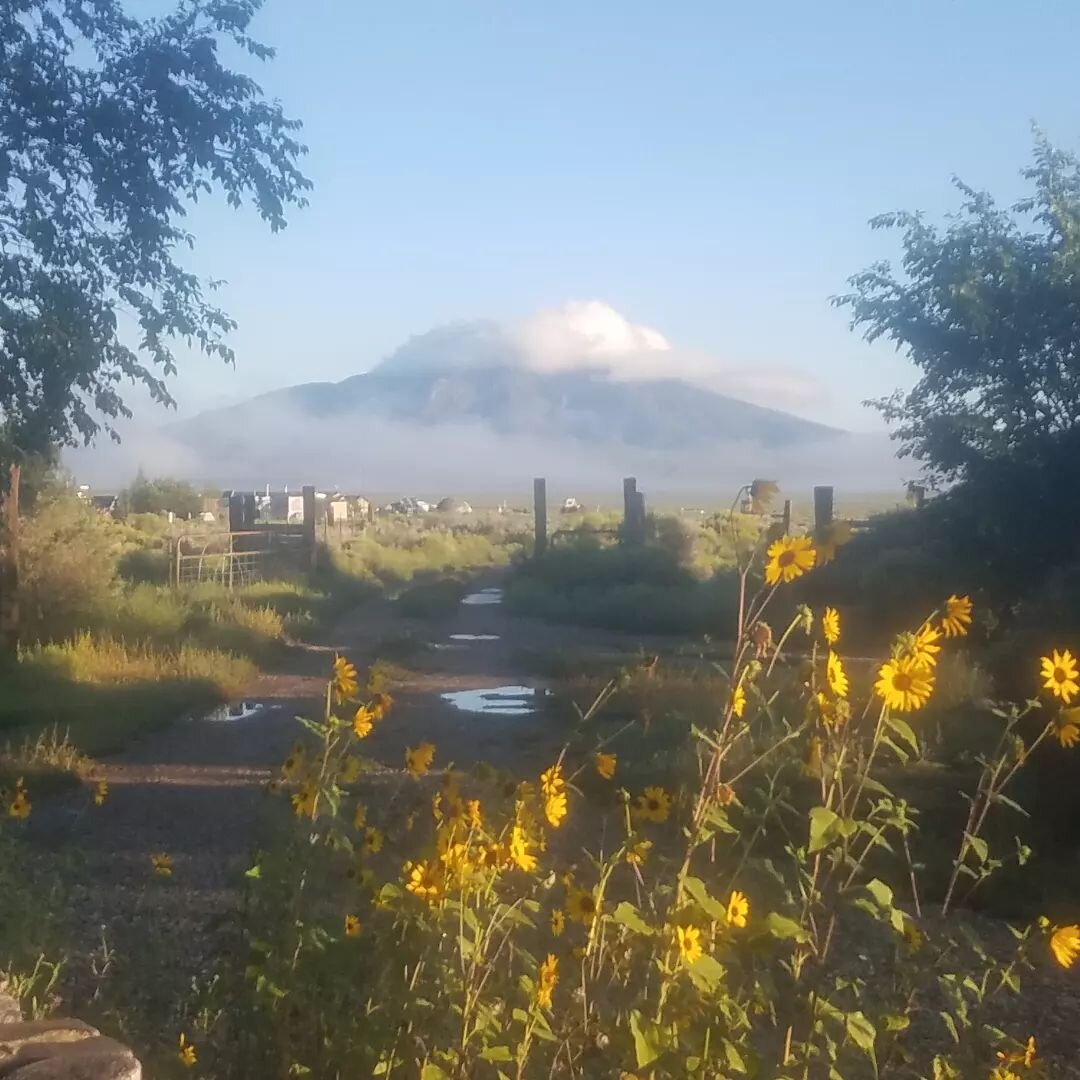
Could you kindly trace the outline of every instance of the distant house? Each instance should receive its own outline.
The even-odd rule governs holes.
[[[349,517],[349,506],[347,497],[339,493],[336,493],[327,497],[325,504],[326,521],[330,524],[345,523]]]
[[[464,514],[470,514],[474,511],[471,506],[467,501],[461,500],[451,497],[445,497],[437,503],[435,508],[437,512],[443,513]]]
[[[271,521],[302,522],[303,518],[303,495],[284,492],[271,492],[269,498],[269,517]]]
[[[118,507],[118,496],[114,495],[94,495],[90,497],[91,505],[100,513],[107,516],[114,516]]]

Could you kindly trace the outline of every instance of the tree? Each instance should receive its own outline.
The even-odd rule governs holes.
[[[932,479],[963,480],[999,460],[1039,462],[1053,439],[1080,424],[1080,161],[1037,136],[1033,164],[1023,174],[1033,185],[1032,195],[1008,209],[1000,209],[991,197],[954,180],[964,202],[943,230],[933,226],[919,213],[889,213],[871,220],[873,229],[899,229],[902,234],[902,275],[884,261],[849,279],[853,292],[834,298],[834,304],[851,309],[853,329],[861,329],[868,340],[886,338],[907,351],[922,374],[914,388],[870,403],[895,425],[901,453],[921,461]]]
[[[166,477],[147,479],[140,470],[132,484],[120,497],[125,513],[144,513],[161,514],[171,512],[182,518],[194,517],[202,510],[202,497],[189,483],[177,479]]]
[[[0,6],[0,447],[16,471],[21,457],[60,444],[92,440],[102,427],[115,438],[114,420],[130,415],[119,390],[123,380],[144,386],[158,403],[172,403],[165,379],[176,371],[171,344],[177,337],[229,362],[234,358],[224,339],[234,322],[205,298],[209,286],[179,263],[177,253],[195,243],[182,224],[187,204],[219,190],[234,207],[250,202],[274,231],[284,227],[286,206],[304,204],[309,183],[296,166],[305,149],[294,137],[299,124],[285,116],[279,104],[265,100],[255,80],[222,64],[218,49],[224,42],[264,61],[274,54],[247,33],[262,0],[181,0],[171,15],[140,20],[125,13],[121,0],[5,0]],[[7,532],[0,588],[9,597],[17,541]],[[17,471],[10,474],[6,523],[18,519],[9,506],[18,489]]]

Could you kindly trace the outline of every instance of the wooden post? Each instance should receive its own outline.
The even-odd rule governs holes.
[[[19,613],[18,596],[19,574],[19,505],[21,466],[13,463],[9,468],[7,491],[3,495],[2,549],[0,553],[0,649],[11,655],[17,654],[19,639]]]
[[[242,493],[231,491],[229,497],[229,532],[232,533],[244,531],[244,498]]]
[[[634,491],[634,515],[633,530],[635,542],[639,544],[645,542],[647,529],[647,516],[644,492]]]
[[[547,518],[546,478],[534,478],[534,526],[535,530],[534,557],[542,556],[546,552],[548,543]]]
[[[316,509],[315,486],[306,485],[302,487],[303,510],[303,535],[308,552],[311,569],[315,569],[317,562],[316,529]]]
[[[624,511],[624,532],[629,536],[633,536],[634,530],[633,526],[637,505],[637,482],[635,477],[628,477],[623,479]]]
[[[814,528],[815,534],[819,534],[833,523],[834,499],[834,488],[830,486],[815,486],[813,490],[814,496]]]
[[[790,535],[791,531],[791,516],[792,506],[790,498],[784,500],[781,523],[784,537]]]

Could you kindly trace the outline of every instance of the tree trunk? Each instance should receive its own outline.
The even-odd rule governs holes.
[[[8,488],[3,498],[0,540],[0,651],[12,656],[17,650],[19,641],[18,573],[19,561],[19,493],[21,466],[12,463],[9,467]]]

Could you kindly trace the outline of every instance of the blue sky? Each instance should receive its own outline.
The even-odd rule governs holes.
[[[803,373],[819,388],[794,410],[856,430],[873,430],[879,423],[859,402],[912,380],[910,364],[887,347],[868,348],[826,302],[851,273],[894,250],[892,240],[865,227],[871,214],[901,207],[941,213],[955,204],[951,173],[1008,200],[1020,194],[1035,119],[1055,141],[1074,148],[1080,135],[1080,9],[1068,1],[1020,6],[985,0],[740,4],[632,0],[382,3],[355,0],[267,0],[254,29],[279,55],[257,73],[267,92],[305,123],[312,204],[275,237],[250,213],[200,205],[189,221],[199,240],[193,268],[228,281],[221,301],[239,321],[236,371],[199,358],[188,363],[174,387],[183,411],[300,381],[342,378],[371,366],[410,336],[452,320],[482,317],[511,322],[570,300],[603,300],[633,321],[658,329],[675,347],[714,357],[717,367]]]

